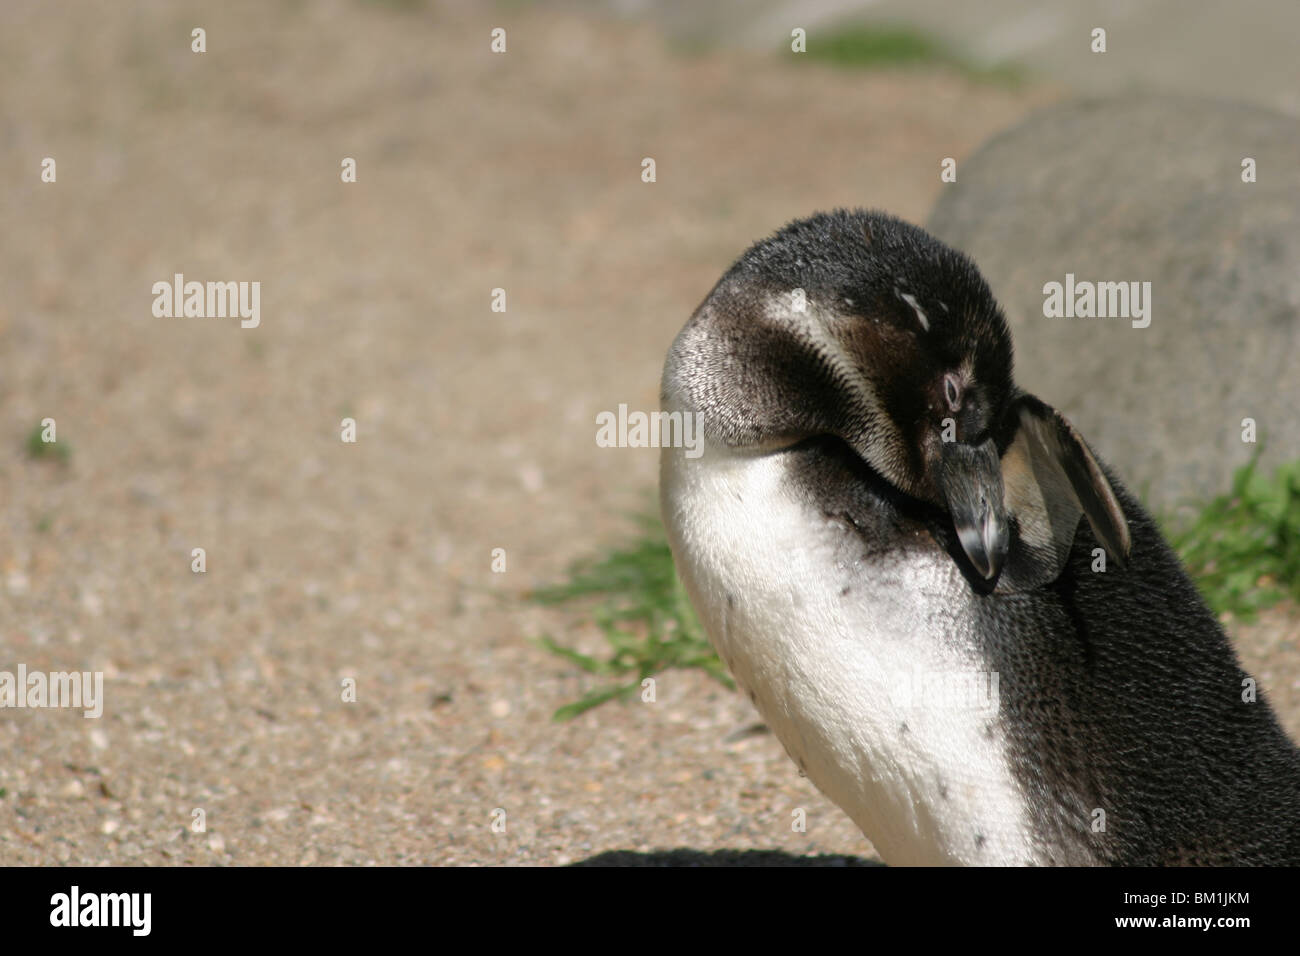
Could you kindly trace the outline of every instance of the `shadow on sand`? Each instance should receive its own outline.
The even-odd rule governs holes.
[[[672,849],[643,853],[631,851],[610,851],[570,864],[576,867],[877,867],[885,864],[861,858],[843,855],[798,856],[776,850],[721,850],[709,852],[686,849]]]

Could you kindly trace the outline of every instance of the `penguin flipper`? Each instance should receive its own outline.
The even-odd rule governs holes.
[[[1002,458],[1005,504],[1014,529],[1006,570],[1000,583],[1008,591],[1028,590],[1051,582],[1060,576],[1069,555],[1081,515],[1086,516],[1096,537],[1119,567],[1125,567],[1132,547],[1127,519],[1106,475],[1081,435],[1060,413],[1031,395],[1022,394],[1017,401],[1018,425],[1015,437]]]

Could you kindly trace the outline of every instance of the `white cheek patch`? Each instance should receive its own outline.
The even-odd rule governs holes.
[[[896,486],[909,490],[904,463],[906,459],[905,444],[898,428],[883,406],[856,359],[850,355],[830,327],[840,317],[808,296],[803,312],[792,309],[789,296],[775,295],[767,298],[763,317],[767,322],[790,331],[795,337],[811,346],[831,367],[838,382],[861,415],[864,427],[861,435],[841,435],[854,450]]]
[[[927,315],[918,303],[915,297],[908,293],[904,293],[896,288],[895,293],[913,309],[924,331],[929,331],[930,327]]]

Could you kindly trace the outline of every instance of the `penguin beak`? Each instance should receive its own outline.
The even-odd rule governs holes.
[[[978,446],[957,442],[945,442],[942,449],[939,485],[948,505],[961,546],[975,568],[987,580],[995,582],[1005,562],[1009,546],[1009,532],[1003,497],[1003,480],[1000,460],[995,443],[990,439]]]

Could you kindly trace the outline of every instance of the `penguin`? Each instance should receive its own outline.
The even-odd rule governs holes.
[[[1012,341],[1003,313],[973,262],[916,227],[883,213],[858,209],[817,213],[756,243],[725,273],[678,334],[667,355],[662,382],[662,411],[694,418],[703,443],[693,454],[674,446],[661,451],[660,506],[678,573],[713,647],[800,770],[863,831],[886,863],[897,865],[1300,865],[1300,756],[1151,517],[1063,415],[1014,383]]]

